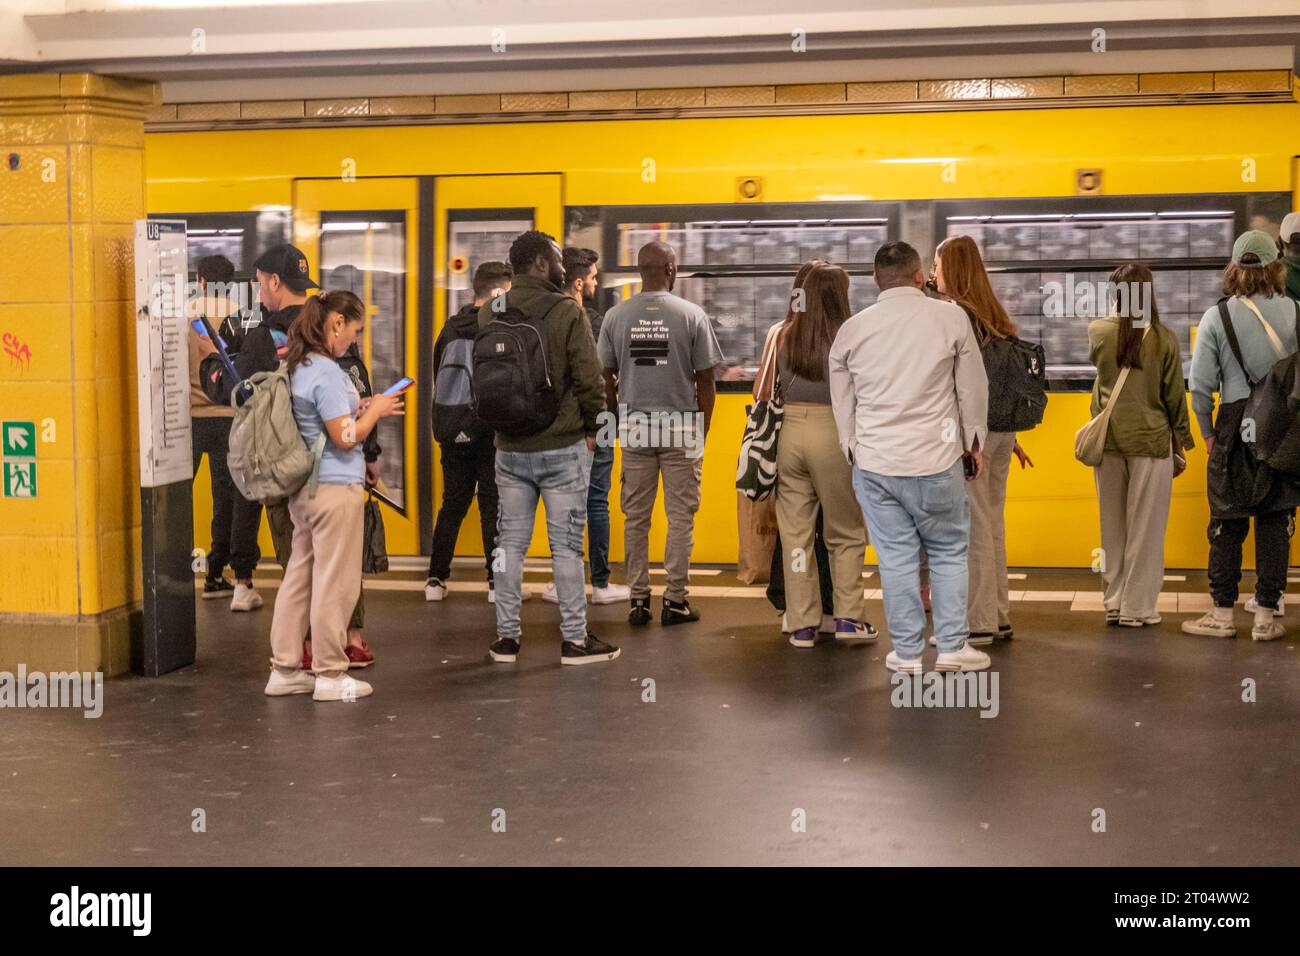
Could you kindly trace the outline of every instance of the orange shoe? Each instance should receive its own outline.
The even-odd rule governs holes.
[[[344,649],[349,661],[349,669],[355,669],[367,667],[374,663],[374,656],[372,651],[364,641],[360,646],[349,645]]]

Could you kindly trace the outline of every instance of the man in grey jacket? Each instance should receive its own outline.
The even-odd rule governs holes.
[[[893,646],[885,661],[889,670],[911,674],[921,673],[925,616],[920,593],[919,566],[922,547],[929,558],[934,632],[939,651],[937,671],[976,671],[990,667],[989,656],[968,644],[967,613],[969,514],[963,479],[977,477],[984,468],[980,450],[986,434],[988,386],[983,360],[968,318],[958,305],[926,297],[920,256],[905,242],[889,242],[876,253],[873,277],[882,291],[876,304],[844,322],[829,353],[832,403],[841,445],[853,468],[854,488],[877,553],[886,615]]]

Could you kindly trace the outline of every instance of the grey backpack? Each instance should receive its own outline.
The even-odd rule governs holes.
[[[231,403],[235,411],[228,445],[228,467],[236,487],[247,500],[267,504],[291,498],[311,479],[314,486],[326,435],[322,430],[313,447],[308,447],[299,429],[293,413],[290,373],[282,362],[276,370],[255,373],[233,391]]]

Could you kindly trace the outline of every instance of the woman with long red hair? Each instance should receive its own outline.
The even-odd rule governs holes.
[[[1004,514],[1008,474],[1013,453],[1019,460],[1022,468],[1033,465],[1012,432],[989,431],[983,451],[984,469],[978,477],[965,483],[970,509],[968,613],[969,643],[975,645],[989,644],[996,638],[1010,638],[1013,634],[1009,613]],[[969,236],[952,236],[940,243],[935,254],[934,283],[941,294],[967,311],[982,351],[993,340],[1016,336],[1017,328],[994,293],[977,244]]]

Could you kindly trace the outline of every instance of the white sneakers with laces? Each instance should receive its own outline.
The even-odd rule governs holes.
[[[263,607],[263,599],[254,587],[236,582],[235,590],[231,600],[231,611],[236,612],[247,612]]]

